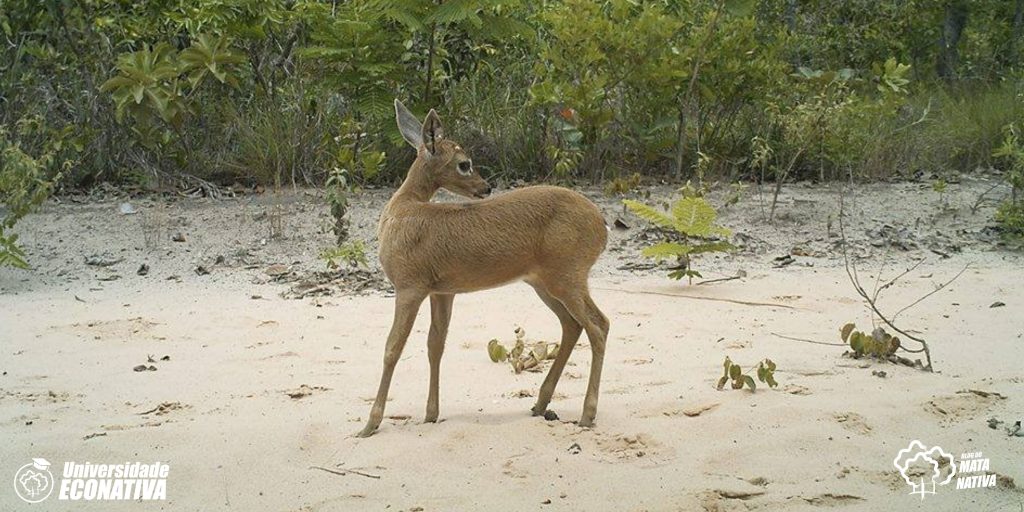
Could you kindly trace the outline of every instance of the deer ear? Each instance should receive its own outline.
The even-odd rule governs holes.
[[[439,117],[435,110],[431,109],[424,120],[421,137],[423,142],[427,149],[431,154],[435,154],[436,150],[436,143],[444,138],[443,127]]]
[[[423,142],[422,136],[423,128],[421,124],[413,114],[396,98],[394,102],[396,117],[396,121],[399,129],[404,139],[415,148],[418,148]]]

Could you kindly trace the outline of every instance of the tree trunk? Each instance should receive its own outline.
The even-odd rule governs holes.
[[[1008,54],[1011,66],[1017,66],[1020,62],[1020,42],[1024,28],[1024,0],[1016,0],[1015,9],[1010,39],[1008,47]]]
[[[677,138],[674,171],[674,176],[676,180],[680,180],[683,174],[686,139],[686,104],[680,103],[678,112],[677,131]]]
[[[435,47],[436,23],[433,23],[429,35],[429,46],[427,60],[426,72],[425,91],[423,100],[426,105],[433,105],[430,101],[432,81],[432,75]]]
[[[962,0],[952,0],[947,3],[945,10],[945,17],[942,31],[939,42],[939,53],[937,67],[938,76],[948,81],[955,78],[959,57],[957,48],[968,19],[969,9],[967,3]]]

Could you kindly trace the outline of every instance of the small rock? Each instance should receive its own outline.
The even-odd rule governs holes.
[[[275,277],[289,273],[291,271],[287,265],[279,264],[274,264],[265,269],[265,273],[271,277]]]
[[[133,366],[133,371],[138,372],[142,372],[147,370],[147,366],[145,365],[138,365],[134,367]]]
[[[127,202],[119,204],[119,212],[123,215],[129,215],[136,214],[138,211],[134,206]]]
[[[93,255],[85,257],[85,264],[90,266],[107,267],[115,265],[123,261],[123,258],[116,258],[106,255]]]
[[[1006,304],[1000,301],[996,301],[990,305],[990,308],[993,308],[1004,307],[1005,305]]]
[[[886,378],[888,374],[884,371],[880,370],[873,370],[871,375],[881,378]]]
[[[557,414],[554,411],[550,410],[546,410],[543,415],[544,419],[547,421],[557,421],[559,418]]]
[[[785,254],[787,255],[780,256],[773,259],[773,267],[780,268],[789,265],[795,262],[795,259],[789,254]]]
[[[208,269],[206,267],[202,265],[198,265],[195,269],[195,273],[200,276],[207,275],[210,273]]]
[[[176,234],[172,236],[172,241],[177,242],[184,242],[186,241],[185,237],[181,232],[177,232]]]
[[[552,500],[550,499],[546,499],[541,502],[544,505],[548,505],[552,503]]]
[[[578,454],[581,452],[581,448],[579,444],[574,442],[568,449],[568,452],[573,455]]]
[[[142,263],[144,264],[141,264],[136,273],[140,276],[144,276],[148,275],[150,268],[147,263]]]

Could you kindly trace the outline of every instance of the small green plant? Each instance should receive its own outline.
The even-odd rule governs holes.
[[[756,391],[756,384],[754,378],[744,373],[740,365],[733,363],[729,357],[726,357],[723,364],[724,371],[723,375],[718,381],[716,386],[718,390],[723,390],[726,384],[731,380],[731,389],[742,389],[745,385],[751,392]],[[776,369],[776,365],[771,359],[764,359],[758,363],[756,371],[757,380],[767,384],[771,389],[778,385],[774,378],[774,372]]]
[[[1000,223],[1010,236],[1024,236],[1024,198],[1021,193],[1024,189],[1024,142],[1021,138],[1017,125],[1012,123],[1003,128],[1004,136],[1003,144],[993,152],[993,156],[1006,162],[1008,169],[1006,178],[1011,187],[1011,197],[1000,205],[995,215],[995,220]]]
[[[348,170],[335,167],[326,181],[326,196],[330,209],[330,214],[333,219],[332,228],[338,246],[344,245],[349,235],[349,221],[347,217],[348,197],[350,190],[348,182]]]
[[[715,224],[717,213],[706,199],[688,187],[683,189],[685,195],[673,203],[667,213],[645,204],[631,200],[624,200],[623,204],[635,214],[664,230],[666,240],[643,250],[642,255],[661,261],[670,258],[676,258],[680,266],[668,274],[669,278],[678,280],[686,277],[692,282],[692,277],[702,277],[699,272],[691,268],[691,256],[698,254],[712,252],[729,252],[735,247],[725,241],[715,239],[728,236],[732,233],[726,228]]]
[[[357,239],[345,243],[333,248],[324,250],[321,254],[321,259],[324,259],[329,269],[336,269],[340,268],[342,264],[346,264],[350,267],[354,268],[360,266],[368,266],[365,244],[362,240]]]
[[[532,342],[527,346],[525,330],[521,327],[517,327],[514,332],[516,340],[514,346],[511,350],[501,344],[498,339],[491,339],[487,346],[488,354],[492,362],[498,363],[503,362],[509,362],[516,374],[520,373],[524,370],[533,371],[540,371],[541,361],[553,359],[558,355],[560,344],[541,341]]]
[[[741,201],[747,189],[747,185],[741,182],[737,181],[730,184],[728,194],[724,199],[722,207],[727,208],[737,204]]]
[[[940,202],[944,205],[946,204],[945,194],[948,188],[947,182],[944,179],[940,178],[933,181],[932,186],[933,191],[937,193],[939,197]]]
[[[21,150],[19,145],[8,140],[6,131],[0,128],[0,202],[5,208],[3,216],[0,220],[0,267],[7,266],[23,269],[29,268],[25,253],[17,243],[18,235],[10,232],[18,221],[37,207],[48,197],[58,176],[49,182],[42,177],[47,157],[41,160],[32,157]]]
[[[616,177],[612,179],[605,185],[604,194],[609,197],[619,196],[627,193],[639,187],[641,183],[641,175],[638,173],[634,173],[625,177]]]
[[[843,342],[848,343],[855,357],[869,356],[881,359],[888,359],[901,347],[899,338],[890,334],[880,327],[875,328],[870,335],[860,331],[855,331],[855,323],[848,323],[841,328],[840,333]]]

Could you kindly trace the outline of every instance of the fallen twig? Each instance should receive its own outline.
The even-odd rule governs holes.
[[[740,279],[745,276],[738,275],[729,277],[712,279],[698,282],[696,285],[702,285],[714,283],[719,282],[724,282],[733,280]]]
[[[796,309],[795,307],[783,304],[755,302],[730,299],[709,297],[703,297],[662,292],[631,290],[598,287],[594,287],[593,289],[634,294],[654,295],[712,301],[733,303],[742,305],[753,306],[757,306],[774,307],[790,309]]]
[[[772,332],[770,334],[779,338],[790,340],[821,345],[847,347],[847,345],[842,343],[834,343],[824,342],[813,340],[782,335]]]
[[[356,470],[341,468],[336,469],[328,468],[320,466],[310,466],[309,469],[316,469],[324,471],[330,473],[344,476],[348,474],[353,474],[370,478],[376,479],[380,479],[382,477],[378,475],[367,473]]]

